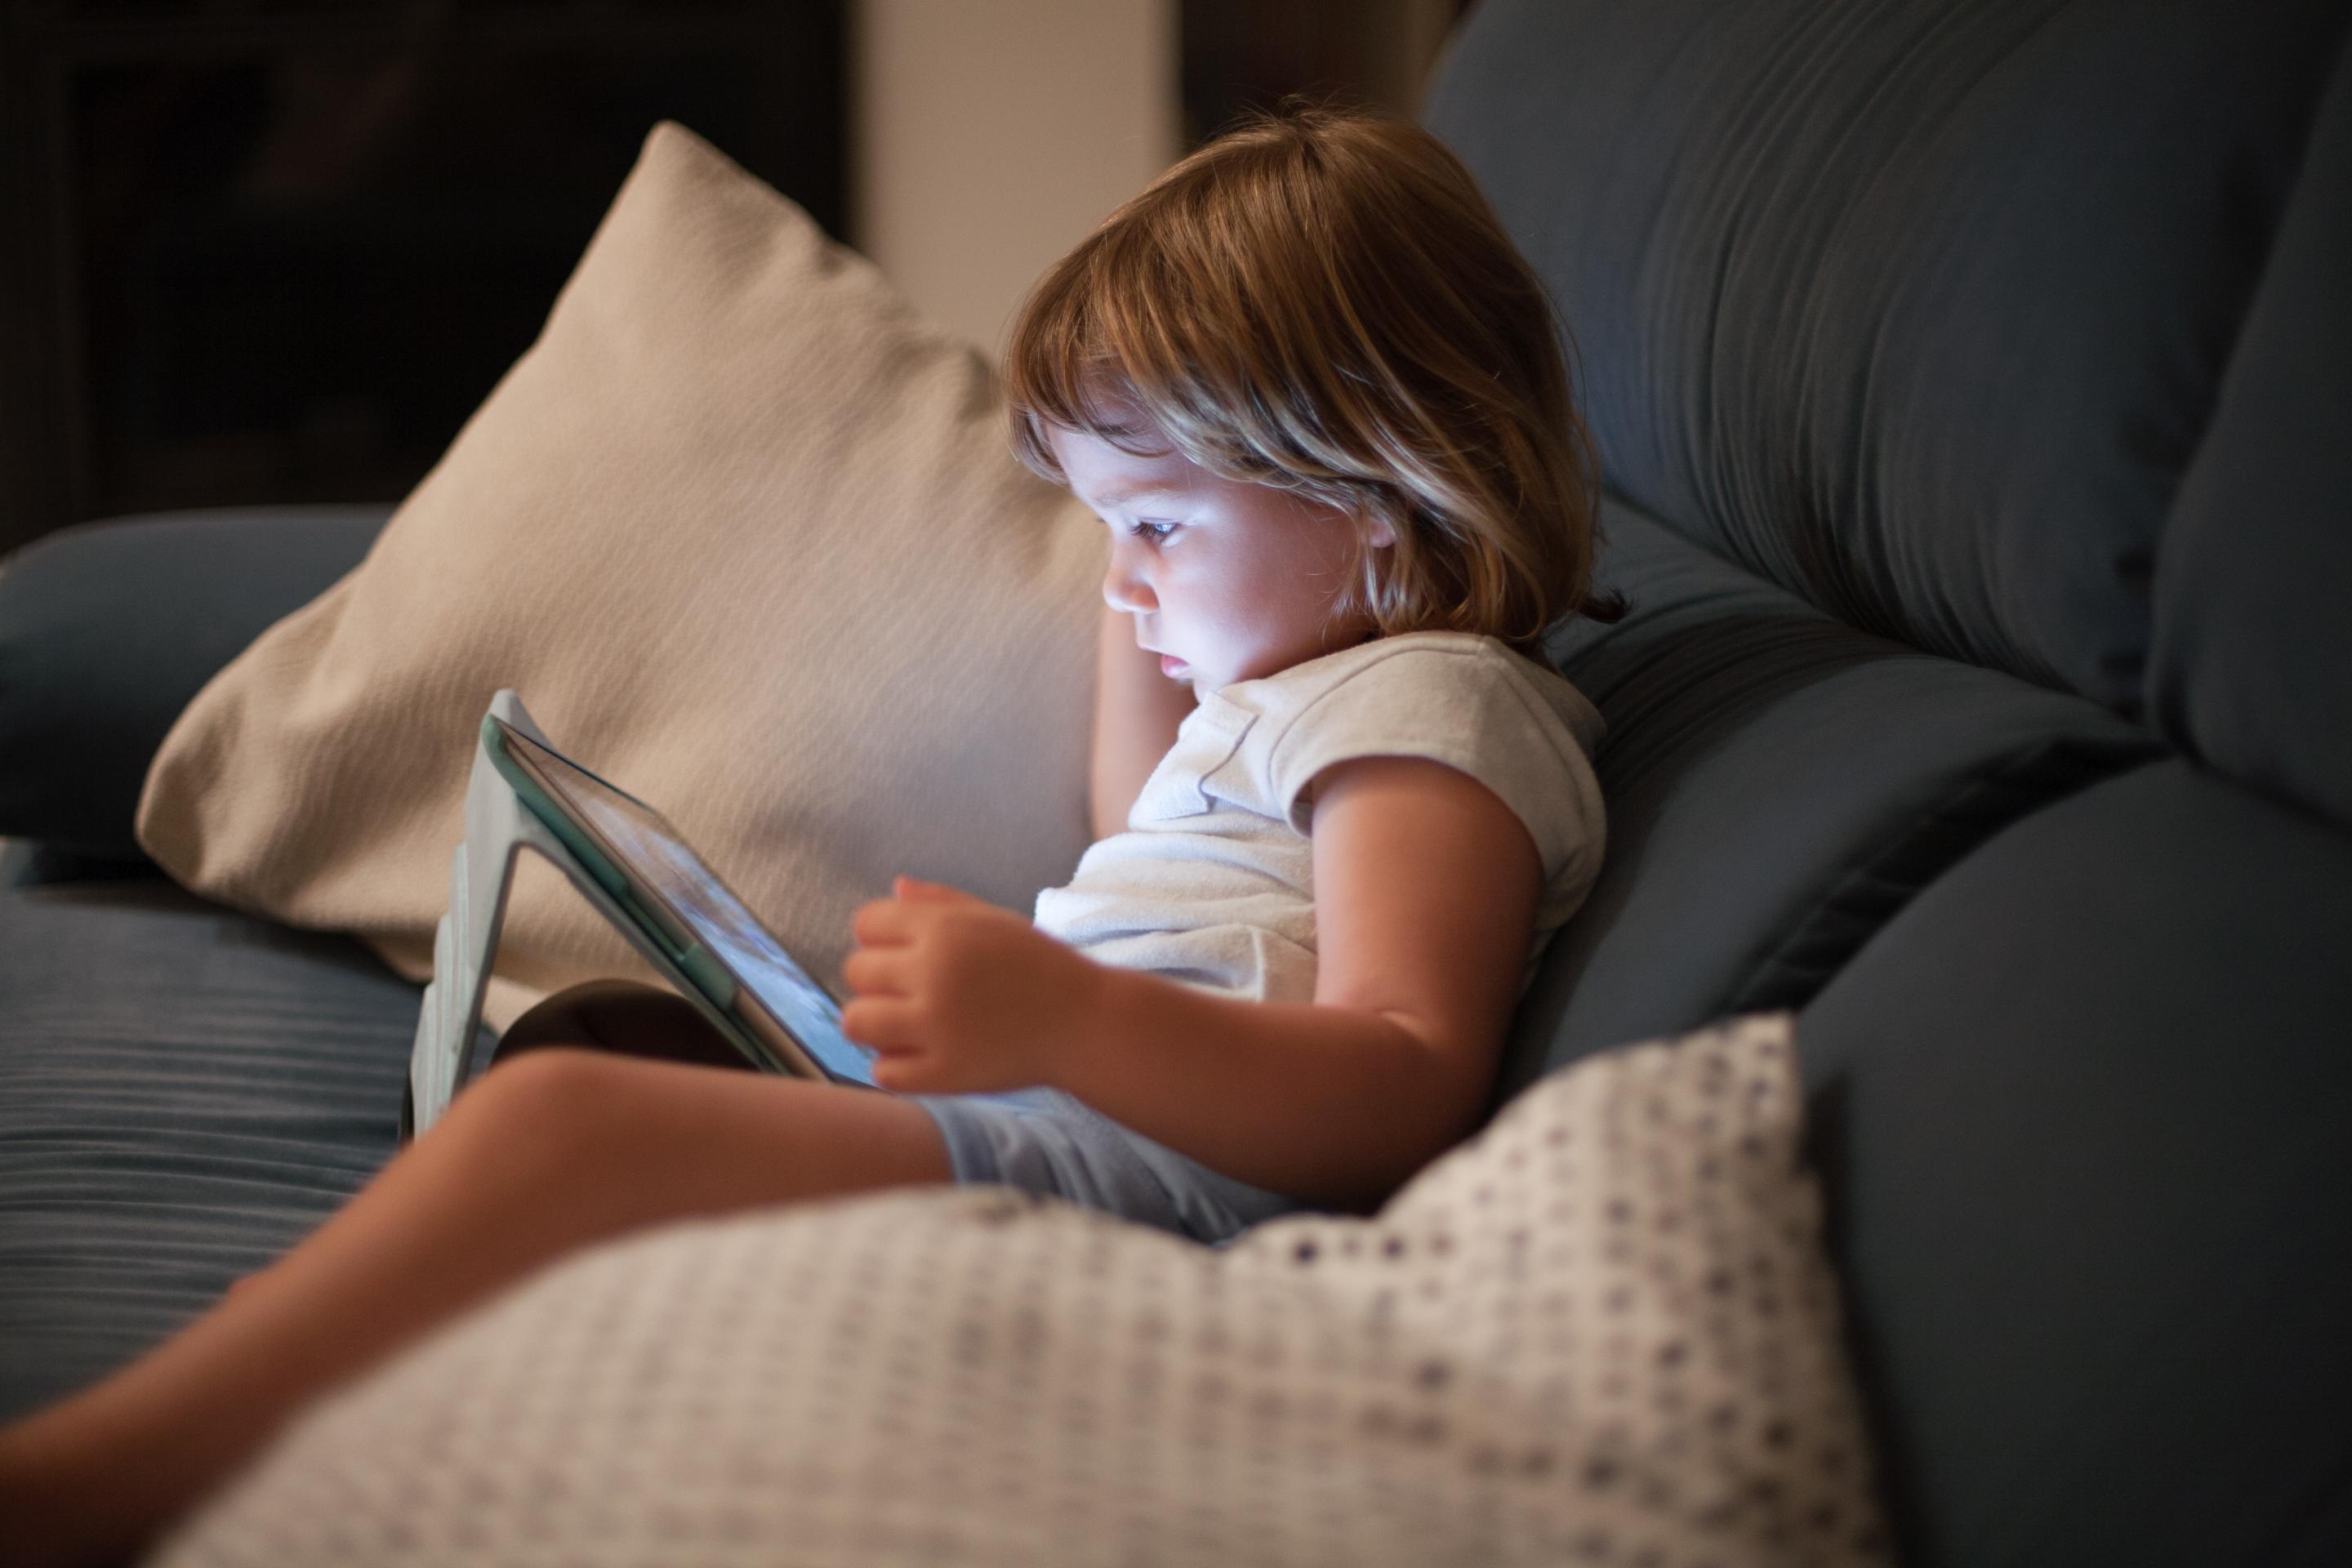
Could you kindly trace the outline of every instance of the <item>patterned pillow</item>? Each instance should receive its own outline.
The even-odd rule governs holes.
[[[667,1228],[559,1264],[317,1408],[162,1550],[165,1566],[241,1563],[1200,1563],[1850,1564],[1886,1561],[1855,1394],[1840,1356],[1837,1292],[1819,1246],[1819,1198],[1798,1157],[1801,1103],[1785,1014],[1591,1058],[1530,1088],[1485,1133],[1423,1173],[1373,1219],[1301,1215],[1263,1225],[1223,1251],[1004,1189],[920,1190]]]

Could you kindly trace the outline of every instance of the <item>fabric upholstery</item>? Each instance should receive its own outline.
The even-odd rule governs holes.
[[[2352,824],[2352,47],[2343,52],[2244,334],[2235,350],[2211,426],[2187,477],[2157,560],[2150,710],[2169,735],[2216,767],[2289,800]]]
[[[0,839],[0,889],[44,885],[51,883],[134,879],[161,880],[159,872],[142,858],[113,853],[85,853],[51,842],[24,839]]]
[[[271,1262],[337,1206],[392,1152],[419,993],[346,938],[298,931],[224,910],[153,878],[12,887],[0,892],[0,1422],[85,1385],[148,1348],[211,1304],[236,1278]]]
[[[83,852],[144,859],[133,835],[133,814],[145,773],[166,733],[198,689],[272,623],[319,595],[361,560],[391,510],[388,506],[352,505],[213,510],[79,524],[45,535],[0,562],[0,836],[43,840]]]
[[[1565,637],[1556,652],[1611,719],[1611,858],[1514,1044],[1517,1077],[1734,1008],[1744,997],[1796,1003],[1828,1240],[1899,1556],[1924,1568],[1991,1563],[2334,1568],[2352,1560],[2352,849],[2344,808],[2341,73],[2347,5],[2126,0],[1481,0],[1467,18],[1430,118],[1470,161],[1566,306],[1611,481],[1655,516],[1612,510],[1608,570],[1634,595],[1625,626]],[[1656,1365],[1622,1342],[1619,1392],[1526,1373],[1566,1352],[1502,1308],[1530,1258],[1509,1220],[1471,1219],[1426,1300],[1347,1221],[1302,1222],[1318,1248],[1240,1292],[1243,1277],[1163,1239],[981,1193],[751,1216],[648,1237],[563,1264],[336,1401],[176,1548],[179,1561],[416,1560],[485,1552],[533,1531],[568,1537],[568,1560],[886,1560],[1034,1548],[1074,1515],[1134,1549],[1219,1561],[1375,1561],[1410,1531],[1469,1519],[1487,1531],[1453,1560],[1495,1562],[1496,1533],[1590,1492],[1570,1491],[1615,1452],[1570,1446],[1520,1485],[1501,1424],[1620,1396]],[[163,1191],[142,1152],[199,1112],[233,1121],[346,1069],[335,1053],[293,1053],[89,1154],[147,1207],[92,1267],[163,1266],[219,1221]],[[1331,1441],[1254,1356],[1271,1345],[1290,1376],[1304,1342],[1392,1389]],[[1539,1150],[1491,1182],[1438,1190],[1448,1220],[1518,1215],[1537,1180],[1578,1184]],[[0,930],[0,963],[45,965],[58,986],[90,987],[89,931],[16,959],[20,928]],[[92,1078],[68,1109],[92,1121],[142,1074],[187,1070],[88,1052]],[[1603,1474],[1645,1489],[1708,1474],[1658,1458],[1689,1433],[1641,1428],[1633,1466]],[[888,1489],[912,1442],[966,1436],[950,1484]],[[0,1247],[23,1246],[46,1169],[14,1167],[0,1181]],[[286,1205],[310,1178],[275,1171],[218,1190],[222,1205]],[[1614,1521],[1608,1541],[1540,1538],[1546,1562],[1639,1560]],[[1295,1538],[1267,1526],[1374,1476],[1388,1491],[1360,1512],[1330,1500]],[[2156,743],[2051,685],[2131,712],[2202,761],[2147,760]],[[1651,1234],[1601,1239],[1599,1268],[1639,1271]],[[1463,1346],[1524,1357],[1505,1380],[1464,1379]],[[147,999],[133,1027],[174,1042],[178,991]],[[1705,1142],[1654,1144],[1640,1113],[1614,1131],[1635,1151],[1706,1158]],[[729,1378],[691,1359],[708,1340],[774,1352],[728,1363]],[[1150,1273],[1150,1308],[1094,1310]],[[47,1305],[10,1305],[0,1358]],[[780,1300],[805,1338],[766,1336]]]
[[[1924,1567],[2010,1562],[2277,1568],[2352,1562],[2352,1348],[2345,1310],[2352,1297],[2352,1149],[2344,1114],[2351,1100],[2352,835],[2172,761],[2104,784],[2023,821],[1941,879],[1883,931],[1801,1017],[1823,1181],[1907,1561]]]
[[[663,811],[820,981],[837,985],[853,909],[904,871],[1025,910],[1039,888],[1064,879],[1087,842],[1086,774],[1103,530],[1081,506],[1013,461],[990,366],[980,353],[919,321],[869,263],[830,241],[808,216],[680,126],[657,127],[540,336],[386,527],[362,567],[268,632],[200,692],[163,744],[139,807],[139,839],[179,882],[215,899],[297,924],[354,932],[411,979],[427,977],[479,721],[496,689],[512,686],[559,748]],[[554,988],[603,975],[655,980],[642,960],[550,867],[526,856],[509,907],[487,1012],[502,1024]]]
[[[152,1560],[165,1568],[244,1564],[1398,1564],[1706,1563],[1822,1568],[1888,1562],[1854,1398],[1841,1362],[1836,1288],[1820,1257],[1818,1194],[1794,1157],[1801,1116],[1786,1016],[1596,1058],[1532,1089],[1481,1137],[1423,1173],[1374,1217],[1277,1219],[1220,1252],[1073,1206],[988,1189],[899,1193],[669,1227],[555,1266],[316,1408]]]
[[[1547,1068],[1628,1038],[1678,1031],[1730,1013],[1801,1005],[1911,896],[2005,824],[2159,751],[2152,736],[2086,702],[1855,631],[1687,542],[1633,509],[1612,502],[1600,575],[1629,601],[1624,621],[1572,626],[1549,650],[1608,721],[1597,766],[1609,808],[1610,849],[1582,912],[1558,936],[1517,1015],[1500,1092],[1507,1096]]]
[[[1588,415],[1612,487],[1657,516],[1859,627],[2085,695],[2126,714],[2141,707],[2156,535],[2201,432],[2294,179],[2321,88],[2352,17],[2344,0],[2141,5],[2113,0],[1861,5],[1781,0],[1487,0],[1452,53],[1424,117],[1467,161],[1549,285],[1580,350]]]

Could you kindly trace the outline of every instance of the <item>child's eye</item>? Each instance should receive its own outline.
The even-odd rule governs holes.
[[[1133,536],[1156,543],[1163,542],[1175,530],[1177,525],[1171,523],[1145,521],[1139,521],[1130,526],[1130,532]]]

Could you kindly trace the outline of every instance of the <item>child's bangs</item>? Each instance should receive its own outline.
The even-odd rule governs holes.
[[[1024,303],[1013,329],[1003,376],[1015,455],[1026,467],[1057,485],[1067,483],[1047,438],[1053,426],[1089,436],[1126,451],[1147,457],[1165,449],[1154,435],[1186,423],[1186,411],[1153,389],[1173,379],[1158,362],[1170,357],[1166,315],[1150,298],[1154,279],[1150,267],[1120,266],[1119,251],[1140,248],[1110,245],[1113,230],[1099,230],[1043,279]]]

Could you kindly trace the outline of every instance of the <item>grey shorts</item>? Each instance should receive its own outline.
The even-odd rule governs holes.
[[[1038,1088],[1000,1093],[907,1097],[932,1117],[943,1135],[959,1184],[995,1184],[1066,1199],[1218,1246],[1259,1221],[1310,1205],[1230,1179],[1110,1120],[1059,1089]]]

